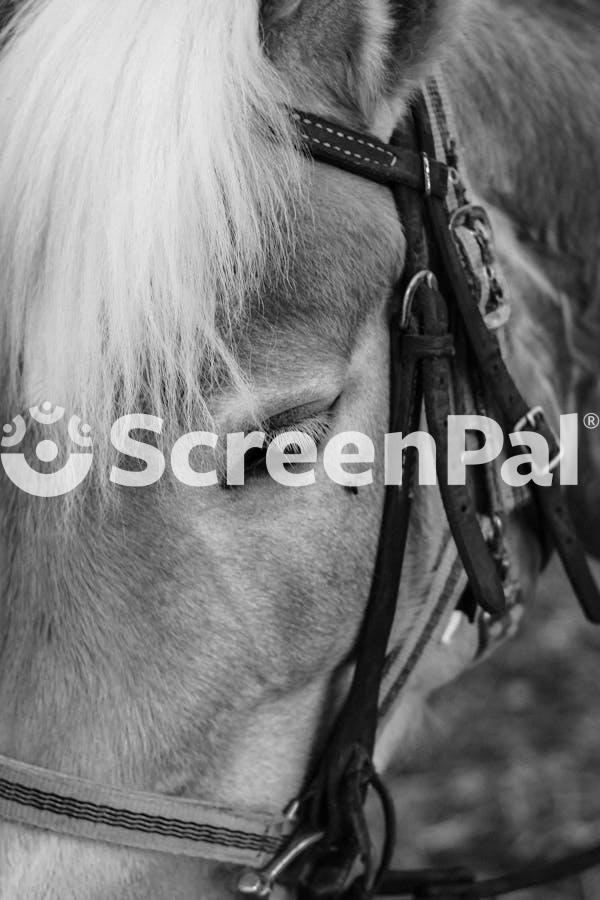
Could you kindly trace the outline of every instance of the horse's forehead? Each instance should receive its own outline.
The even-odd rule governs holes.
[[[388,298],[401,271],[404,255],[403,233],[390,190],[323,164],[306,163],[306,192],[294,213],[289,260],[284,272],[274,283],[266,282],[264,292],[253,304],[251,326],[242,346],[248,356],[262,359],[261,349],[270,354],[279,347],[291,363],[309,357],[315,363],[322,357],[327,360],[334,354],[346,357],[350,354],[365,319],[379,312]]]

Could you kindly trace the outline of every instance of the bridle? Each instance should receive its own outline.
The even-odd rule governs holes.
[[[182,854],[248,866],[238,885],[242,895],[266,898],[277,882],[297,889],[300,900],[343,897],[349,900],[366,900],[376,895],[410,898],[497,896],[571,875],[600,862],[600,846],[559,862],[481,883],[464,869],[389,872],[394,842],[393,805],[373,763],[390,638],[394,623],[413,502],[416,450],[404,451],[402,488],[387,486],[371,591],[355,653],[355,665],[350,689],[322,754],[299,796],[282,816],[262,811],[235,810],[204,802],[114,788],[0,757],[0,817],[60,833],[142,849]],[[459,401],[458,381],[469,383],[471,396],[492,412],[507,434],[529,427],[549,442],[552,471],[560,458],[560,446],[540,407],[531,407],[521,396],[506,366],[496,328],[505,320],[500,288],[494,277],[486,214],[468,201],[438,84],[433,78],[412,104],[408,115],[389,144],[317,117],[294,110],[302,148],[308,156],[391,188],[406,236],[406,268],[389,305],[390,361],[390,432],[406,434],[418,429],[423,411],[438,450],[439,489],[452,536],[469,584],[469,615],[493,625],[511,613],[515,600],[509,565],[501,540],[503,510],[489,488],[488,520],[497,526],[492,536],[483,532],[481,513],[466,486],[449,484],[446,468],[448,416]],[[600,624],[600,596],[577,538],[559,485],[532,489],[541,528],[558,553],[588,620]],[[384,845],[376,860],[363,807],[370,789],[380,798],[385,824]],[[491,284],[484,310],[481,306],[480,287],[469,250],[456,238],[457,223],[471,231]],[[428,622],[422,633],[421,650],[432,637]]]
[[[427,86],[429,107],[424,93],[415,99],[402,129],[395,132],[390,146],[307,114],[297,113],[305,148],[314,158],[391,187],[407,242],[405,270],[389,309],[391,350],[390,431],[406,434],[418,429],[423,406],[428,428],[438,449],[438,481],[446,516],[468,580],[473,603],[492,620],[506,613],[507,571],[482,532],[474,502],[466,486],[449,484],[445,463],[448,447],[446,424],[452,410],[457,371],[466,370],[507,434],[528,427],[544,437],[550,449],[550,472],[560,460],[560,446],[540,407],[532,408],[520,394],[506,366],[498,338],[480,308],[467,253],[455,238],[454,224],[459,217],[482,220],[481,210],[466,203],[450,214],[447,204],[450,177],[463,195],[454,143],[448,141],[443,162],[438,157],[430,112],[446,118],[435,80]],[[356,663],[351,688],[322,757],[301,799],[302,818],[321,839],[303,858],[310,863],[295,878],[302,898],[349,897],[356,900],[379,894],[401,897],[477,897],[496,896],[577,871],[582,865],[600,864],[600,847],[550,866],[479,884],[466,871],[388,872],[393,843],[393,807],[373,767],[381,682],[395,613],[410,519],[416,452],[410,447],[404,453],[402,490],[387,486],[380,538],[370,596],[356,651]],[[534,486],[539,523],[559,555],[588,620],[600,624],[600,597],[572,524],[560,486],[552,478],[552,486]],[[369,784],[381,797],[388,833],[378,866],[374,862],[363,808]],[[264,885],[250,879],[242,888],[259,896]],[[356,875],[357,859],[363,869]]]

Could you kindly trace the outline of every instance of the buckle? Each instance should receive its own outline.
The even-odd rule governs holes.
[[[280,877],[294,862],[325,837],[325,831],[305,831],[299,833],[267,866],[260,870],[246,869],[238,880],[237,891],[244,896],[258,898],[268,898]]]
[[[424,282],[432,290],[438,290],[438,283],[435,275],[430,269],[423,269],[414,275],[407,287],[403,298],[400,325],[402,331],[406,330],[408,326],[414,300],[417,292]]]
[[[538,405],[530,409],[513,427],[513,433],[525,431],[527,426],[532,430],[537,431],[541,422],[544,423],[549,432],[557,451],[547,465],[542,470],[536,467],[536,471],[542,475],[546,475],[550,474],[557,468],[564,456],[564,449],[557,434],[547,421],[543,407]]]
[[[478,246],[481,257],[482,268],[488,283],[489,295],[486,310],[481,313],[488,330],[494,331],[505,326],[511,317],[511,307],[505,300],[503,288],[499,282],[496,272],[496,260],[493,230],[490,218],[485,208],[477,204],[467,203],[455,210],[449,218],[449,227],[454,239],[461,247],[466,256],[470,259],[473,270],[473,274],[477,277],[478,265],[473,265],[468,249],[460,239],[457,233],[459,228],[466,228],[473,236]],[[482,279],[476,278],[481,284]]]

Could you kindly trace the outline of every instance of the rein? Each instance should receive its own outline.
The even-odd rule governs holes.
[[[394,806],[372,763],[378,731],[388,705],[418,668],[424,654],[452,619],[467,576],[470,593],[468,614],[488,635],[512,619],[519,600],[502,536],[506,505],[494,484],[493,471],[487,481],[488,509],[480,511],[466,486],[449,485],[446,468],[447,416],[461,404],[464,384],[475,402],[494,412],[507,434],[529,428],[545,438],[551,450],[550,472],[560,461],[560,447],[540,407],[531,407],[520,394],[504,362],[498,329],[506,322],[507,310],[492,264],[491,235],[484,210],[469,203],[438,82],[431,79],[389,144],[309,114],[292,110],[303,151],[312,158],[391,188],[408,243],[405,271],[389,305],[391,432],[417,431],[423,412],[438,449],[438,483],[452,539],[440,555],[445,572],[416,630],[410,653],[397,664],[390,649],[415,489],[416,449],[404,452],[402,487],[387,486],[374,574],[355,656],[355,668],[350,690],[320,760],[306,780],[304,790],[282,815],[266,811],[231,809],[206,802],[114,788],[0,757],[0,818],[61,833],[139,849],[187,855],[250,867],[240,878],[239,891],[246,896],[267,897],[276,883],[296,888],[300,900],[335,898],[366,900],[378,895],[401,898],[494,897],[568,876],[600,863],[600,847],[502,878],[477,883],[465,869],[388,872],[394,845]],[[541,528],[559,554],[586,617],[600,624],[600,598],[558,485],[532,489]],[[370,788],[379,796],[386,827],[384,846],[376,859],[363,809]],[[489,282],[483,303],[480,264]],[[481,530],[483,512],[492,528]]]

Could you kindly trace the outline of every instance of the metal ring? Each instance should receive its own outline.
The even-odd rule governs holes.
[[[316,831],[300,832],[291,842],[271,863],[261,870],[248,869],[243,872],[238,881],[237,889],[242,895],[257,898],[269,898],[275,885],[280,877],[290,866],[293,862],[322,840],[325,836],[325,831]]]
[[[406,330],[410,317],[414,300],[417,292],[421,285],[425,282],[431,290],[438,290],[438,283],[435,275],[430,269],[423,269],[414,275],[407,287],[403,298],[401,318],[401,329]]]

